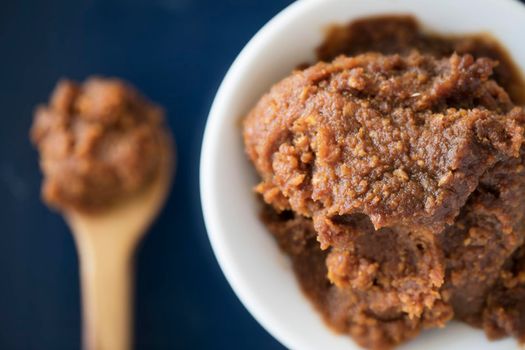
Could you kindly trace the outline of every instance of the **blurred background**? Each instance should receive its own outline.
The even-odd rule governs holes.
[[[229,66],[244,45],[263,24],[291,2],[286,0],[40,0],[13,0],[1,3],[0,18],[0,105],[3,109],[0,127],[0,218],[0,349],[80,349],[81,324],[78,263],[72,236],[60,216],[49,211],[39,200],[41,176],[37,162],[37,155],[27,138],[35,106],[46,101],[57,80],[63,77],[81,80],[92,74],[121,77],[129,81],[151,99],[165,107],[169,124],[175,135],[178,149],[178,167],[174,187],[166,206],[140,247],[136,260],[135,347],[141,349],[281,349],[280,345],[260,327],[240,303],[227,283],[212,253],[203,223],[199,195],[199,154],[206,118],[214,95]]]

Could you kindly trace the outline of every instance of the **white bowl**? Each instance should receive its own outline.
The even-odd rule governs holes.
[[[239,122],[262,94],[299,64],[314,59],[314,49],[323,41],[323,28],[332,23],[346,23],[359,17],[382,14],[413,14],[428,29],[441,33],[467,33],[490,32],[507,47],[515,61],[521,64],[520,68],[525,72],[525,7],[513,0],[300,0],[286,8],[263,27],[244,48],[230,68],[219,89],[210,112],[203,141],[200,169],[201,198],[208,235],[219,263],[230,284],[242,302],[261,325],[286,346],[293,349],[358,349],[357,345],[347,336],[335,334],[329,330],[300,290],[288,260],[279,250],[276,244],[259,219],[260,205],[251,189],[257,181],[256,174],[244,153]],[[444,329],[425,332],[402,349],[511,349],[519,347],[513,339],[489,343],[482,332],[458,323],[452,323]]]

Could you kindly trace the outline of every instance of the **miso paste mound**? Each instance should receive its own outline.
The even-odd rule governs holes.
[[[91,78],[81,84],[70,81],[61,81],[55,89],[48,104],[37,108],[31,133],[32,141],[39,150],[44,178],[42,190],[44,200],[50,205],[58,209],[90,211],[99,210],[126,196],[139,190],[150,183],[156,177],[159,167],[159,160],[164,148],[163,112],[159,107],[148,101],[129,85],[117,79]]]
[[[422,328],[441,327],[454,317],[484,329],[491,338],[512,335],[525,340],[525,272],[516,270],[523,266],[521,248],[525,235],[525,153],[524,142],[525,111],[507,91],[510,68],[498,68],[501,63],[496,54],[479,55],[479,46],[493,47],[481,41],[470,46],[472,52],[446,52],[447,47],[461,46],[459,39],[447,41],[407,30],[415,25],[411,18],[374,19],[380,33],[367,52],[366,41],[359,41],[363,51],[337,57],[294,72],[271,88],[244,118],[243,133],[246,151],[262,179],[256,190],[267,204],[264,219],[286,253],[290,255],[303,290],[319,308],[327,322],[339,331],[347,332],[362,346],[373,349],[388,349],[417,335]],[[357,40],[360,36],[347,34],[353,30],[372,36],[369,24],[365,20],[345,28],[347,36],[336,36],[337,40]],[[389,39],[381,51],[382,35]],[[404,30],[404,34],[392,35],[391,30]],[[324,45],[332,50],[336,45]]]

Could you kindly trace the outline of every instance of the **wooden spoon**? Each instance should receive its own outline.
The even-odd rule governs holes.
[[[132,273],[134,252],[138,243],[161,208],[168,194],[174,169],[174,159],[172,141],[166,135],[165,152],[161,156],[161,164],[157,178],[146,188],[114,206],[96,214],[91,214],[75,211],[68,211],[64,215],[74,235],[79,255],[83,306],[83,333],[84,350],[127,350],[131,348],[132,306]]]

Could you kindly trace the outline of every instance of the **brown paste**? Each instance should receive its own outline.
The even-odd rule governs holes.
[[[49,104],[37,108],[31,132],[31,139],[40,152],[40,162],[44,175],[42,190],[44,201],[57,209],[66,210],[92,211],[104,208],[118,200],[141,189],[152,181],[158,172],[160,155],[163,151],[163,113],[161,109],[144,98],[132,87],[117,79],[90,78],[81,85],[67,80],[59,82],[52,95]]]
[[[512,63],[494,40],[479,36],[447,38],[422,33],[412,17],[382,17],[362,20],[330,30],[327,41],[319,48],[319,63],[295,72],[277,84],[257,103],[244,120],[243,131],[246,150],[262,179],[256,190],[268,205],[264,214],[264,220],[284,251],[290,256],[302,288],[333,328],[348,333],[362,346],[372,349],[387,349],[415,336],[424,328],[444,326],[453,317],[484,329],[491,339],[510,335],[525,339],[525,275],[525,250],[520,249],[525,237],[525,150],[524,143],[525,111],[518,105],[523,102],[523,85]]]

